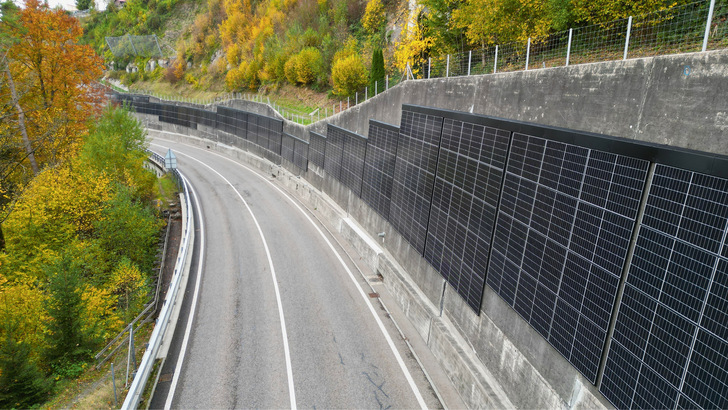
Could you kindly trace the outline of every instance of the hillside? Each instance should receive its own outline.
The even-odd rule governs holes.
[[[129,67],[132,73],[113,71],[108,74],[137,89],[204,98],[223,92],[253,92],[276,93],[284,84],[287,94],[298,94],[290,88],[303,88],[327,95],[337,101],[351,97],[378,82],[381,91],[385,76],[400,78],[408,64],[415,75],[423,75],[425,63],[454,53],[488,49],[497,44],[524,43],[531,37],[536,48],[544,51],[569,28],[593,26],[605,30],[616,20],[658,11],[661,24],[677,17],[671,12],[678,5],[696,9],[707,7],[707,2],[648,0],[549,0],[541,2],[522,0],[235,0],[129,0],[123,8],[110,7],[106,12],[94,12],[85,25],[85,39],[116,69]],[[160,68],[157,57],[151,65],[149,55],[131,52],[113,54],[104,40],[106,36],[157,35],[164,58]],[[719,1],[718,9],[726,6]]]

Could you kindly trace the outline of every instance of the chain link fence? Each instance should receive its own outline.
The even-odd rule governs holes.
[[[134,57],[157,58],[163,58],[164,56],[160,47],[158,39],[156,35],[128,35],[117,37],[105,37],[106,42],[113,55],[118,58]]]
[[[530,39],[526,42],[515,42],[487,47],[463,53],[429,58],[420,78],[431,78],[485,74],[572,65],[660,55],[720,49],[728,47],[728,0],[714,0],[697,2],[645,15],[567,30],[544,37]]]

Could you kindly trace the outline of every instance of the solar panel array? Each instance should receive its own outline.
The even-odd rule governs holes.
[[[309,134],[310,147],[309,150],[309,161],[320,168],[324,168],[326,149],[326,137],[316,132],[310,131]]]
[[[728,227],[728,180],[664,165],[657,165],[655,170],[615,326],[600,391],[617,407],[686,408],[728,408],[728,260],[726,256],[726,234]]]
[[[618,408],[728,408],[728,170],[727,159],[706,160],[698,154],[577,132],[410,105],[403,106],[400,129],[371,120],[368,140],[335,126],[328,126],[328,137],[310,132],[310,143],[282,134],[282,121],[221,107],[215,115],[200,109],[148,102],[148,98],[124,97],[138,109],[174,124],[212,124],[229,135],[234,145],[242,146],[246,135],[264,155],[280,155],[304,171],[309,160],[346,185],[393,225],[479,315],[484,281],[523,318]]]
[[[442,137],[428,226],[424,257],[466,301],[474,311],[479,312],[484,287],[489,251],[510,137],[510,132],[470,122],[445,118],[442,130]]]
[[[629,246],[649,165],[646,161],[522,134],[514,133],[502,195],[488,276],[488,284],[588,379],[595,383],[619,282]]]
[[[402,110],[400,130],[395,167],[390,210],[390,222],[417,251],[422,254],[424,250],[431,202],[443,121],[443,117],[426,112],[422,112],[411,106],[403,106]]]
[[[392,194],[392,186],[394,178],[395,159],[397,154],[397,142],[399,134],[399,128],[394,126],[373,120],[369,120],[368,142],[363,172],[361,198],[384,218],[389,220],[389,210]]]

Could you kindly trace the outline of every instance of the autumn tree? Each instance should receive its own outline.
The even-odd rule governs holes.
[[[364,15],[362,19],[362,26],[368,34],[373,35],[378,33],[384,29],[386,22],[386,16],[384,6],[380,0],[369,0],[366,7]]]
[[[483,47],[489,44],[502,44],[513,41],[525,42],[529,37],[537,37],[546,35],[549,31],[552,23],[550,18],[548,1],[519,0],[466,0],[462,6],[453,12],[453,25],[458,28],[463,29],[467,38],[471,44]]]
[[[81,137],[86,128],[87,119],[97,113],[102,93],[94,86],[102,71],[102,61],[89,47],[77,44],[82,31],[77,20],[61,10],[51,10],[48,5],[37,0],[27,0],[24,9],[17,9],[3,3],[3,15],[0,21],[0,42],[4,54],[0,63],[1,78],[0,99],[3,108],[0,129],[2,164],[0,168],[0,193],[4,199],[0,203],[0,228],[13,208],[13,203],[31,178],[40,172],[43,167],[56,165],[64,158],[71,156],[78,148]]]
[[[19,102],[25,113],[30,147],[40,166],[56,164],[62,159],[71,155],[78,148],[81,135],[86,128],[86,119],[99,112],[101,93],[94,85],[102,73],[103,63],[90,47],[77,43],[83,32],[77,20],[60,9],[53,10],[37,0],[27,0],[23,9],[19,11],[19,20],[22,27],[9,50],[9,71],[17,89]]]

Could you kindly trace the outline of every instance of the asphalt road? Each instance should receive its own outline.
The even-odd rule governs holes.
[[[442,407],[425,376],[384,310],[367,294],[369,288],[355,264],[321,223],[301,204],[284,193],[273,178],[210,151],[158,138],[149,147],[163,156],[169,147],[176,153],[179,168],[194,187],[200,217],[196,239],[205,243],[195,256],[193,267],[201,260],[201,270],[190,275],[184,307],[176,329],[175,338],[152,401],[152,407],[193,408],[399,408]]]

